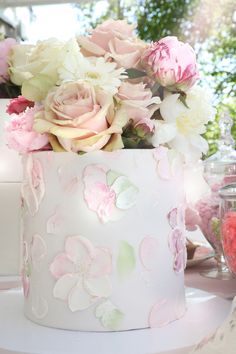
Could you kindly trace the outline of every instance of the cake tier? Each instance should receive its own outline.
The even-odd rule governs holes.
[[[166,148],[149,150],[124,150],[113,152],[98,151],[80,155],[69,153],[37,152],[23,157],[24,175],[22,190],[24,227],[23,242],[23,268],[22,275],[25,298],[25,314],[31,320],[42,325],[66,329],[93,331],[110,331],[162,326],[181,317],[185,313],[184,272],[186,257],[184,234],[183,183],[182,169]]]

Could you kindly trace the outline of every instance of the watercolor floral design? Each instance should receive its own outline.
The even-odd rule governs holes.
[[[29,245],[25,240],[23,243],[23,265],[21,275],[23,287],[24,296],[27,298],[29,294],[30,286],[30,278],[33,270],[40,272],[42,262],[47,253],[47,250],[45,242],[41,236],[36,234],[34,235],[33,235],[32,239]]]
[[[32,154],[29,154],[25,161],[25,170],[26,174],[25,179],[22,184],[22,196],[26,204],[31,215],[34,216],[38,212],[40,204],[44,196],[45,192],[45,185],[43,173],[43,169],[40,160],[33,158]]]
[[[174,208],[169,212],[167,216],[168,222],[172,230],[169,236],[169,246],[170,250],[174,257],[173,268],[176,273],[178,273],[182,272],[185,268],[187,259],[187,255],[185,237],[183,230],[184,230],[184,210],[183,206],[178,208]]]
[[[138,188],[129,181],[128,177],[120,174],[102,165],[89,165],[84,169],[83,179],[85,187],[84,192],[84,197],[89,209],[97,213],[99,219],[104,223],[117,220],[122,216],[122,212],[134,206],[136,202],[138,193]]]
[[[156,162],[156,167],[157,173],[160,178],[164,180],[170,180],[175,177],[178,171],[181,171],[181,163],[180,159],[175,151],[163,146],[154,149],[153,152],[153,156]]]
[[[158,260],[158,250],[159,252],[158,242],[157,238],[151,237],[152,236],[147,236],[142,239],[142,240],[139,247],[139,254],[140,260],[142,265],[146,271],[151,271],[155,269],[157,258]]]
[[[149,327],[154,328],[156,328],[164,326],[170,322],[173,315],[171,313],[171,307],[167,300],[165,299],[161,299],[157,301],[156,301],[151,308],[149,315],[148,321]]]
[[[103,327],[108,329],[111,330],[118,330],[124,318],[124,314],[109,300],[106,300],[97,306],[95,310],[95,315],[100,321]]]
[[[67,302],[69,309],[73,312],[86,309],[102,298],[107,298],[111,295],[112,289],[111,281],[109,275],[112,269],[112,257],[110,252],[108,249],[100,247],[95,247],[87,238],[80,236],[72,236],[66,238],[65,245],[65,251],[57,255],[50,266],[50,270],[53,277],[57,280],[53,290],[54,297]]]

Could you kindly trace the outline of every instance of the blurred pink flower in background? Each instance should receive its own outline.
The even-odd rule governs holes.
[[[9,67],[8,62],[8,57],[12,48],[16,43],[15,39],[11,38],[8,38],[1,41],[0,42],[0,84],[4,83],[9,80],[8,67]]]
[[[177,37],[172,36],[168,36],[157,42],[151,44],[149,48],[143,53],[143,64],[147,69],[150,76],[155,78],[158,83],[163,86],[178,90],[185,91],[194,85],[199,76],[197,68],[195,52],[191,46],[178,40]]]

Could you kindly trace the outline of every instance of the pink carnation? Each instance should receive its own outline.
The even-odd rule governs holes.
[[[11,49],[16,43],[15,39],[11,38],[7,38],[7,39],[0,41],[0,84],[5,82],[9,80],[8,67],[8,57],[10,53]]]
[[[199,76],[196,63],[196,56],[194,50],[189,44],[181,42],[175,36],[168,36],[157,42],[151,44],[149,48],[144,52],[143,59],[143,63],[146,67],[151,77],[155,77],[156,81],[162,86],[184,91],[194,85]]]
[[[25,111],[27,107],[32,107],[34,106],[34,102],[30,101],[24,97],[23,96],[19,96],[16,98],[12,99],[7,107],[7,108],[6,112],[9,114],[19,114]]]
[[[33,131],[33,126],[34,116],[42,107],[32,107],[34,108],[29,108],[23,113],[13,118],[8,125],[6,129],[6,133],[7,143],[9,147],[16,150],[20,153],[26,153],[37,150],[41,150],[47,147],[48,143],[49,143],[47,134],[41,134]]]

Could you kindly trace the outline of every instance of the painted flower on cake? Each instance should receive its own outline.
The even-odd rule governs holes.
[[[99,165],[89,165],[84,169],[83,179],[85,187],[84,192],[84,197],[89,209],[97,213],[100,220],[104,223],[117,220],[122,216],[122,212],[130,208],[136,204],[138,192],[138,188],[130,182],[129,178],[111,170],[105,166]]]
[[[175,177],[176,177],[177,173],[181,173],[182,169],[182,162],[179,154],[175,152],[175,151],[164,146],[161,146],[153,150],[153,156],[156,162],[157,166],[156,170],[159,177],[164,180],[170,180]]]
[[[23,292],[25,297],[27,298],[29,294],[30,284],[30,280],[31,270],[29,262],[29,256],[28,245],[26,241],[25,242],[24,240],[22,249],[23,253],[22,257],[23,263],[23,264],[21,272],[21,277],[23,288]]]
[[[26,204],[31,215],[35,215],[38,212],[40,204],[41,203],[45,193],[45,185],[42,165],[39,159],[33,158],[32,154],[30,154],[26,157],[25,170],[25,174],[22,185],[22,196]]]
[[[107,248],[95,247],[87,238],[80,236],[74,236],[72,237],[67,237],[65,244],[65,252],[58,254],[50,265],[50,271],[53,276],[57,280],[53,290],[53,297],[66,301],[71,311],[73,312],[86,309],[96,302],[100,299],[109,297],[111,295],[112,289],[111,281],[109,275],[112,269],[112,257],[110,252]]]
[[[43,260],[47,253],[47,249],[46,244],[42,237],[40,235],[34,234],[36,235],[33,235],[32,239],[29,245],[25,240],[23,243],[22,252],[23,250],[22,259],[23,262],[22,267],[21,276],[23,288],[24,296],[27,298],[29,294],[30,286],[30,276],[31,278],[32,271],[40,271],[41,265]]]
[[[120,327],[125,316],[124,315],[110,300],[107,300],[97,306],[95,311],[95,315],[100,321],[104,328],[106,328],[112,330],[119,330]]]
[[[169,224],[172,230],[169,236],[169,248],[173,256],[173,268],[176,273],[180,273],[185,269],[186,265],[187,258],[186,241],[184,233],[185,229],[184,224],[185,222],[184,217],[185,207],[181,206],[177,208],[174,208],[168,213],[167,218]]]

